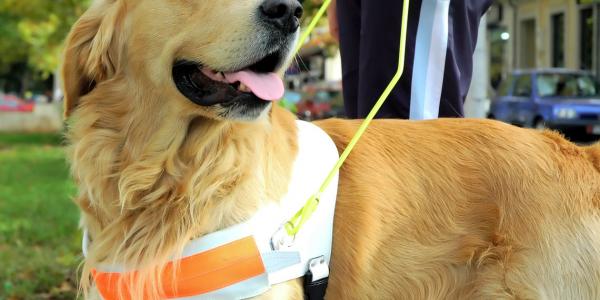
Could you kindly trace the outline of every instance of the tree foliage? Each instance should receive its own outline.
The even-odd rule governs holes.
[[[306,0],[304,1],[303,2],[303,7],[305,12],[304,15],[304,19],[303,21],[304,25],[308,25],[308,24],[311,20],[313,16],[315,16],[317,12],[322,5],[324,1],[322,0]],[[323,23],[327,21],[325,17],[321,20],[320,19],[319,25],[325,24]]]
[[[57,68],[63,41],[72,25],[89,4],[90,0],[6,0],[0,0],[0,74],[9,71],[11,66],[16,63],[26,62],[32,71],[47,75],[53,72]]]

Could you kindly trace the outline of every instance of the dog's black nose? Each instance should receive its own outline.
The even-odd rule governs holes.
[[[260,7],[261,18],[266,22],[274,26],[285,33],[288,34],[296,32],[300,24],[299,21],[303,14],[303,10],[302,6],[298,0],[265,0]]]

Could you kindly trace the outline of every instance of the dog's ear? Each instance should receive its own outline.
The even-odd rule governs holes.
[[[121,0],[102,0],[96,2],[74,25],[66,41],[62,69],[62,76],[64,96],[64,113],[67,118],[79,104],[79,99],[92,91],[97,84],[112,77],[119,67],[121,51],[118,46],[119,42],[119,28],[125,11]]]

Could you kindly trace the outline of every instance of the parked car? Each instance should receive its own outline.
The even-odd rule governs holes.
[[[301,100],[296,105],[298,118],[309,121],[335,117],[343,117],[343,102],[341,90],[335,86],[331,86],[331,84],[322,84],[318,85],[313,85],[306,87]]]
[[[16,96],[8,94],[0,94],[0,112],[33,112],[35,104],[34,103],[26,102]]]
[[[540,129],[548,127],[564,131],[573,130],[580,130],[588,134],[600,135],[600,85],[595,77],[589,72],[555,69],[515,71],[500,85],[497,95],[491,105],[489,117],[519,126],[536,128]]]
[[[297,115],[300,119],[308,121],[323,119],[328,117],[327,112],[331,110],[331,105],[326,102],[318,102],[311,99],[301,100],[297,105]]]

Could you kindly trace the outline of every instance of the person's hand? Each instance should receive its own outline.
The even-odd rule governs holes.
[[[339,26],[337,14],[337,0],[333,0],[328,8],[328,12],[329,28],[331,36],[337,41],[339,42]]]

